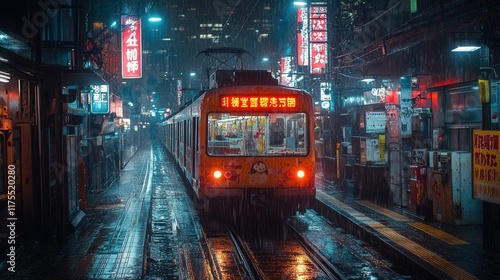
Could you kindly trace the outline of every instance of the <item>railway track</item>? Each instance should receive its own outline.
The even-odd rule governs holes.
[[[214,271],[214,278],[227,279],[271,279],[280,278],[284,279],[291,278],[324,279],[341,279],[336,273],[332,265],[316,250],[308,243],[300,237],[300,232],[293,233],[290,237],[283,241],[275,240],[268,240],[261,243],[246,240],[238,234],[237,230],[228,228],[224,231],[207,233],[206,238],[207,249],[212,250],[203,254],[214,256],[214,267],[218,267]]]
[[[402,270],[394,271],[395,265],[385,258],[382,253],[335,227],[313,210],[308,210],[305,214],[292,217],[285,222],[281,220],[268,220],[269,213],[264,208],[247,214],[237,213],[223,213],[213,216],[200,218],[199,213],[193,205],[188,189],[180,185],[181,177],[173,176],[176,172],[173,165],[159,165],[153,176],[151,231],[149,236],[147,268],[144,279],[156,279],[160,277],[170,276],[182,279],[340,279],[414,279]],[[160,152],[158,160],[162,159]]]

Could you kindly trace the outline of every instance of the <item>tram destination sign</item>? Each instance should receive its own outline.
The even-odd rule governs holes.
[[[108,114],[110,110],[109,97],[109,86],[106,84],[102,85],[91,85],[90,99],[91,107],[91,113],[94,114]]]
[[[296,109],[298,105],[297,102],[298,102],[297,97],[293,96],[259,96],[225,95],[220,97],[220,107],[228,109],[241,109],[256,110],[267,109],[265,110],[274,109],[279,109],[283,110],[292,109]]]

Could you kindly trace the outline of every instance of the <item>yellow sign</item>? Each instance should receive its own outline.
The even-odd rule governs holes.
[[[478,83],[479,92],[480,102],[482,103],[486,103],[490,102],[490,91],[489,80],[479,80]]]
[[[500,135],[500,131],[496,131],[474,130],[473,139],[473,155],[472,159],[473,171],[473,198],[484,201],[500,204]]]

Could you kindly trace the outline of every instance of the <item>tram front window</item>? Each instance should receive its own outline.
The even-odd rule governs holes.
[[[294,113],[288,114],[284,113],[274,114],[251,115],[235,114],[221,114],[211,113],[208,117],[208,146],[208,154],[215,156],[235,156],[239,155],[244,156],[297,155],[306,155],[308,151],[307,140],[307,117],[305,113]]]

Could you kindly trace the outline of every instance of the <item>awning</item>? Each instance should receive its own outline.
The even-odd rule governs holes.
[[[62,84],[65,86],[77,86],[81,88],[87,87],[91,85],[102,85],[107,83],[102,77],[95,73],[89,70],[80,70],[78,71],[68,71],[63,73],[62,78]]]

